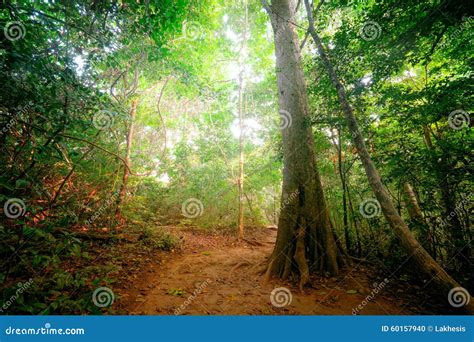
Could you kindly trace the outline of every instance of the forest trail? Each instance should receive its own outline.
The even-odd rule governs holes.
[[[293,283],[273,280],[262,286],[262,276],[260,272],[263,264],[272,251],[276,236],[276,228],[255,229],[247,242],[237,242],[234,238],[175,229],[184,243],[183,249],[171,253],[167,253],[141,271],[136,280],[127,284],[121,284],[125,287],[118,291],[119,310],[129,314],[156,315],[170,315],[174,314],[191,315],[236,315],[249,314],[253,315],[304,314],[350,315],[357,306],[362,303],[374,288],[375,277],[369,276],[371,272],[362,266],[353,267],[343,270],[340,276],[332,278],[320,277],[312,280],[312,287],[301,293]],[[402,305],[402,301],[391,297],[390,291],[382,291],[358,312],[365,315],[410,314]],[[291,291],[292,299],[290,304],[283,307],[273,306],[270,299],[272,290],[279,287],[285,287]]]

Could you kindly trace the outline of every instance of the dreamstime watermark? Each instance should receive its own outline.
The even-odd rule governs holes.
[[[3,208],[5,216],[9,217],[7,218],[15,219],[25,215],[26,211],[26,206],[23,200],[22,200],[18,198],[9,198],[5,203]]]
[[[359,211],[364,218],[373,218],[381,214],[381,207],[379,201],[374,198],[369,198],[371,199],[367,199],[360,203],[359,207]]]
[[[373,284],[373,288],[370,294],[366,296],[364,300],[357,307],[352,309],[352,315],[357,315],[368,303],[372,301],[379,292],[389,283],[389,279],[385,278],[381,283],[375,283]]]
[[[449,213],[446,217],[445,219],[441,219],[441,227],[445,227],[449,225],[449,221],[450,221],[456,216],[458,211],[462,208],[464,204],[466,204],[470,202],[470,198],[472,198],[472,194],[468,195],[470,196],[462,197],[462,200],[455,206],[454,210]]]
[[[271,33],[267,31],[267,38],[270,42],[277,41],[277,40],[282,33],[287,29],[287,26],[283,25],[275,32],[274,33],[274,38],[270,36]]]
[[[350,132],[352,139],[355,139],[360,136],[360,132],[350,131]]]
[[[189,40],[196,40],[200,39],[204,37],[204,31],[202,27],[199,23],[192,21],[183,21],[182,26],[182,38]]]
[[[281,308],[291,304],[292,300],[292,294],[290,290],[288,288],[284,287],[279,287],[274,289],[273,289],[270,295],[270,300],[272,305],[278,308]]]
[[[4,114],[6,116],[10,117],[10,118],[6,124],[0,131],[0,136],[10,131],[13,126],[15,126],[18,121],[18,118],[30,111],[33,104],[31,100],[27,105],[20,109],[17,113],[13,114],[9,113],[6,109],[0,109],[0,114]]]
[[[183,202],[182,207],[182,215],[188,218],[196,218],[202,215],[203,214],[204,208],[203,203],[198,199],[194,198],[190,198]]]
[[[12,296],[5,302],[3,304],[0,309],[0,313],[3,313],[5,309],[6,310],[16,301],[17,301],[21,294],[27,290],[33,283],[33,279],[31,277],[27,282],[23,283],[18,283],[17,286],[18,288]]]
[[[468,17],[463,17],[462,20],[462,24],[455,30],[450,34],[439,44],[439,48],[445,48],[448,43],[448,42],[447,38],[452,39],[456,38],[461,35],[463,31],[471,32],[469,31],[471,30],[474,24],[474,19],[473,15]]]
[[[5,334],[8,335],[85,335],[85,329],[81,328],[52,328],[50,323],[45,323],[44,327],[38,328],[17,328],[10,326],[5,329]]]
[[[21,39],[25,36],[26,32],[26,30],[22,22],[18,21],[13,21],[7,23],[4,28],[4,34],[6,38],[7,39],[11,41],[16,41]]]
[[[101,110],[95,114],[94,115],[92,121],[94,127],[100,130],[110,129],[114,123],[115,113],[108,110]]]
[[[96,211],[94,213],[86,222],[86,225],[90,226],[93,222],[105,212],[109,207],[115,203],[119,194],[117,193],[119,192],[115,192],[111,197],[107,199],[105,203]]]
[[[299,193],[299,189],[296,190],[290,193],[290,195],[284,194],[282,199],[280,208],[280,212],[284,209],[296,199],[300,192]],[[279,214],[277,211],[274,211],[270,216],[275,222]]]
[[[450,290],[448,294],[448,301],[450,305],[456,308],[458,308],[469,304],[470,300],[470,295],[466,288],[460,287],[455,287]]]
[[[359,34],[362,38],[363,39],[367,41],[372,41],[380,37],[382,31],[381,27],[377,22],[373,21],[366,21],[362,26],[359,31]]]
[[[93,292],[92,299],[93,303],[98,307],[102,308],[110,306],[113,304],[115,297],[114,293],[111,288],[105,287],[99,287]]]
[[[283,130],[288,128],[291,127],[292,123],[292,117],[291,113],[286,110],[281,109],[280,111],[279,109],[279,122],[275,122],[277,121],[275,120],[274,124],[278,129]]]
[[[469,113],[463,110],[459,109],[460,110],[455,110],[450,113],[448,117],[448,126],[455,130],[459,130],[463,128],[464,127],[469,127],[470,123],[470,117]]]
[[[199,285],[193,292],[193,294],[188,297],[185,302],[176,309],[174,311],[174,315],[178,315],[195,300],[198,295],[201,294],[211,281],[210,279],[207,279]]]

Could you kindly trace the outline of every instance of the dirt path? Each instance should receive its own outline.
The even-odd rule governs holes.
[[[261,284],[262,277],[259,273],[259,269],[271,252],[276,236],[275,229],[261,229],[255,238],[258,244],[238,243],[229,238],[225,239],[221,236],[206,236],[189,233],[184,234],[184,245],[181,252],[169,253],[161,260],[148,266],[133,283],[124,284],[124,289],[119,292],[120,309],[127,313],[151,315],[158,314],[184,314],[234,315],[285,314],[350,315],[359,305],[363,305],[358,314],[410,314],[407,310],[402,308],[400,300],[390,298],[390,293],[383,289],[364,305],[362,304],[377,286],[376,279],[370,279],[368,270],[361,266],[345,269],[338,278],[319,277],[312,280],[313,288],[307,288],[303,294],[292,283],[273,280],[265,285]],[[271,294],[274,288],[285,287],[291,292],[291,303],[278,307],[290,301],[289,292],[282,292],[272,298],[276,305],[272,305]]]

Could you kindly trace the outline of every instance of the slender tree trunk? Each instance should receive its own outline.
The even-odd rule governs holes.
[[[432,141],[429,128],[425,125],[423,127],[423,135],[426,146],[430,149],[433,147],[432,142]]]
[[[117,219],[121,219],[121,205],[125,198],[128,181],[130,173],[131,163],[131,153],[132,145],[134,130],[134,122],[136,115],[136,111],[138,103],[138,99],[133,99],[131,107],[129,114],[130,123],[128,127],[126,142],[126,153],[125,158],[126,165],[123,172],[122,181],[118,195],[116,206],[116,210],[115,215]]]
[[[424,219],[422,211],[419,205],[418,200],[412,186],[409,182],[404,182],[403,185],[404,195],[404,199],[407,210],[409,215],[412,220],[420,224],[424,223]]]
[[[435,256],[433,245],[433,241],[430,229],[428,225],[425,220],[424,216],[413,188],[409,182],[403,182],[403,197],[408,214],[410,218],[412,224],[416,230],[421,241],[422,246],[427,249],[434,258]]]
[[[292,273],[300,277],[300,289],[309,281],[309,271],[326,271],[333,275],[339,273],[339,265],[337,261],[337,249],[335,243],[320,177],[316,162],[314,150],[314,140],[309,118],[306,86],[301,66],[299,42],[293,25],[295,6],[292,0],[273,0],[271,6],[264,1],[262,2],[270,17],[274,33],[275,43],[279,106],[283,124],[282,129],[283,151],[284,161],[281,211],[278,223],[277,241],[271,257],[267,274],[287,279]]]
[[[239,174],[238,181],[239,203],[238,226],[238,238],[243,240],[244,234],[244,108],[243,104],[244,100],[244,78],[245,56],[247,45],[248,15],[247,1],[244,0],[244,9],[245,13],[243,39],[239,55],[239,86],[238,97],[239,105],[238,103],[239,125]]]
[[[337,137],[338,141],[337,143],[338,157],[338,169],[342,187],[343,193],[342,192],[343,215],[343,221],[345,241],[346,246],[346,250],[349,254],[351,251],[351,244],[349,234],[348,220],[347,209],[347,201],[346,197],[347,191],[345,172],[343,167],[342,154],[342,146],[340,130],[338,127],[337,131],[338,133]]]
[[[352,108],[348,101],[344,87],[338,78],[322,44],[322,42],[315,30],[312,10],[308,0],[304,0],[308,16],[309,26],[309,31],[317,47],[323,63],[337,92],[340,104],[346,117],[347,122],[360,158],[366,172],[368,180],[376,197],[380,204],[384,215],[400,241],[402,246],[411,259],[415,262],[417,268],[431,279],[444,291],[447,297],[450,290],[456,287],[460,287],[459,283],[449,276],[444,269],[440,266],[418,242],[413,235],[406,224],[397,212],[389,195],[371,158],[367,149]],[[474,301],[472,300],[464,307],[469,311],[474,313]]]
[[[359,233],[358,220],[357,216],[355,214],[352,203],[349,186],[348,185],[351,182],[347,181],[347,190],[346,188],[347,193],[347,197],[349,206],[349,210],[351,214],[353,224],[356,236],[357,252],[356,256],[360,257],[361,256],[363,251],[362,252],[361,238]]]
[[[239,75],[239,106],[238,110],[239,114],[239,131],[240,129],[239,138],[239,168],[238,185],[239,201],[238,224],[238,238],[241,239],[244,237],[244,208],[243,204],[244,198],[244,154],[243,147],[244,141],[243,132],[244,128],[243,119],[243,85],[242,70]]]

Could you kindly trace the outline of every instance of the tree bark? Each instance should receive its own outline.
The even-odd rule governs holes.
[[[238,222],[238,238],[243,240],[244,234],[244,208],[243,204],[244,198],[244,156],[243,145],[244,141],[243,132],[244,128],[243,119],[243,74],[242,76],[243,70],[239,74],[239,106],[238,110],[239,114],[239,131],[240,129],[239,138],[239,165],[238,188],[239,199]]]
[[[450,290],[460,286],[429,254],[419,243],[415,238],[404,221],[397,212],[389,195],[371,158],[367,149],[352,108],[348,101],[345,89],[337,76],[322,44],[322,42],[315,30],[312,10],[308,0],[304,0],[307,12],[309,25],[309,31],[316,45],[323,63],[337,92],[340,104],[343,110],[359,156],[363,165],[370,185],[375,195],[381,206],[384,215],[400,242],[405,251],[414,262],[417,268],[435,282],[443,291],[447,297]],[[464,307],[467,311],[474,312],[474,301],[471,299],[469,303]]]
[[[424,223],[424,219],[422,211],[419,205],[418,200],[412,186],[409,182],[403,182],[404,197],[405,205],[406,205],[408,213],[411,219],[416,222],[421,224]]]
[[[357,250],[357,254],[355,254],[359,257],[361,256],[363,251],[362,250],[361,239],[359,234],[358,219],[355,214],[354,211],[351,198],[349,187],[347,185],[347,196],[349,207],[355,232],[356,238]]]
[[[300,278],[300,289],[309,281],[308,272],[323,271],[335,276],[339,271],[336,243],[335,243],[320,177],[316,162],[314,150],[314,140],[308,113],[308,104],[305,80],[302,72],[299,43],[294,27],[295,4],[290,0],[273,0],[271,6],[264,1],[262,2],[271,20],[274,33],[279,103],[280,112],[283,120],[282,133],[284,163],[281,208],[276,245],[270,259],[268,275],[273,275],[284,279],[293,274]]]
[[[343,215],[344,237],[345,237],[346,251],[351,254],[351,243],[349,235],[348,219],[347,208],[347,201],[346,197],[347,191],[345,170],[344,170],[342,158],[342,146],[340,130],[338,127],[337,132],[337,137],[338,141],[336,146],[338,153],[338,170],[341,182],[343,193],[342,192]]]
[[[244,0],[244,9],[245,13],[243,39],[239,54],[239,87],[238,94],[239,134],[239,171],[238,184],[239,202],[238,225],[238,238],[243,240],[244,234],[244,204],[243,206],[244,198],[244,104],[244,79],[245,57],[247,42],[248,18],[248,12],[247,1]]]
[[[433,238],[431,234],[430,228],[426,222],[423,213],[419,204],[418,199],[412,186],[409,182],[403,182],[403,197],[408,214],[411,222],[415,229],[415,234],[417,234],[424,248],[428,250],[433,257],[435,257]]]

